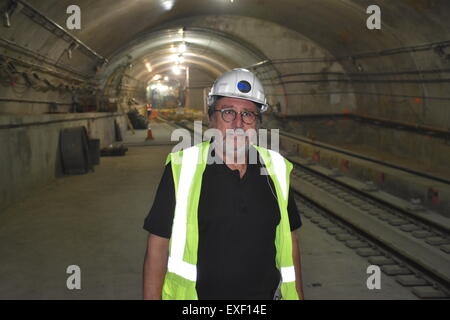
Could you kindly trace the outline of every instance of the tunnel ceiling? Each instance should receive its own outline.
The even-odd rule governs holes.
[[[179,54],[177,47],[184,42],[187,47],[183,55],[186,64],[199,67],[212,77],[216,77],[225,71],[233,67],[240,66],[246,66],[265,59],[264,54],[242,40],[217,31],[203,28],[169,28],[161,30],[147,33],[135,39],[130,43],[124,46],[112,56],[108,69],[109,71],[116,70],[117,67],[128,62],[134,66],[128,75],[146,81],[150,79],[156,74],[163,73],[170,69],[174,62],[174,58]],[[151,72],[147,72],[146,63],[151,64]]]
[[[49,61],[47,65],[53,67],[79,82],[88,80],[92,91],[100,89],[105,96],[120,96],[122,78],[127,77],[126,87],[142,93],[148,81],[159,74],[169,74],[173,65],[171,48],[183,42],[189,47],[183,56],[187,67],[193,71],[194,88],[208,88],[215,78],[226,70],[237,67],[249,67],[262,78],[270,105],[279,105],[280,113],[316,113],[323,106],[328,106],[335,112],[351,109],[386,118],[408,119],[413,122],[444,126],[450,114],[441,116],[439,101],[447,101],[448,64],[450,60],[450,21],[447,16],[450,11],[450,1],[441,0],[183,0],[14,0],[26,2],[60,25],[66,27],[68,6],[75,4],[81,8],[81,29],[68,31],[109,62],[103,65],[101,59],[80,49],[69,50],[72,43],[38,25],[21,9],[11,17],[11,28],[2,27],[1,42],[6,49],[17,46]],[[380,5],[382,18],[382,30],[369,30],[366,26],[369,5]],[[1,0],[1,8],[13,0]],[[299,78],[298,74],[312,75],[312,78]],[[443,47],[435,47],[438,42],[446,43]],[[422,45],[428,49],[414,51]],[[368,53],[357,60],[353,57]],[[382,80],[377,73],[385,75]],[[333,93],[342,93],[340,98]]]
[[[325,50],[336,56],[432,42],[448,39],[449,30],[445,15],[448,1],[420,0],[384,1],[360,0],[281,0],[277,1],[261,0],[189,0],[80,0],[75,2],[81,8],[82,18],[82,30],[70,31],[97,52],[107,58],[117,57],[117,53],[122,51],[140,39],[145,39],[144,35],[166,28],[181,27],[200,16],[221,15],[229,15],[244,16],[272,22],[290,29],[313,41]],[[65,25],[66,8],[74,2],[69,0],[46,1],[37,0],[27,0],[30,4],[61,25]],[[363,27],[367,18],[366,9],[370,4],[379,4],[383,9],[383,31],[374,33]],[[221,49],[221,55],[210,51],[210,55],[221,59],[222,66],[228,67],[236,63],[236,54],[229,47]],[[209,67],[208,72],[213,73],[220,71],[222,67],[205,62]],[[45,29],[33,34],[33,38],[45,40]],[[421,32],[410,33],[411,28],[422,24]],[[149,52],[142,52],[137,56],[144,57]],[[199,42],[199,52],[203,44]],[[202,64],[194,59],[194,63]],[[159,47],[160,52],[165,48]]]
[[[440,6],[446,6],[446,1],[416,0],[388,1],[357,0],[281,0],[277,1],[261,0],[231,1],[225,0],[82,0],[76,1],[82,11],[82,29],[76,32],[77,36],[105,56],[109,56],[143,32],[158,28],[162,25],[178,19],[200,15],[230,15],[247,16],[269,21],[288,27],[311,39],[331,52],[342,50],[344,45],[349,49],[347,41],[364,48],[371,41],[367,29],[359,27],[367,20],[366,7],[376,3],[383,7],[383,26],[390,30],[395,30],[397,37],[403,44],[442,40],[448,38],[449,30],[444,28],[442,22],[446,21],[446,10],[438,10]],[[50,1],[30,0],[28,2],[63,25],[65,21],[64,11],[74,1],[66,0]],[[411,39],[410,27],[419,23],[423,25],[422,33],[414,34],[418,39]],[[341,44],[335,39],[342,39]],[[373,45],[366,48],[377,47]]]

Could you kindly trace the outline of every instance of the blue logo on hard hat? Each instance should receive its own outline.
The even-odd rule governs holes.
[[[244,80],[241,80],[237,85],[238,90],[244,93],[247,93],[251,91],[251,87],[250,83]]]

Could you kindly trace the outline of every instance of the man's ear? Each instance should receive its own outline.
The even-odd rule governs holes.
[[[213,113],[212,115],[208,117],[209,122],[208,123],[208,128],[214,128],[215,126],[215,121],[214,116],[215,116]]]

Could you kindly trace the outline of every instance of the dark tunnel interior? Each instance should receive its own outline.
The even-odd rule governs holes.
[[[306,299],[417,299],[450,297],[450,254],[450,2],[445,0],[81,0],[0,0],[0,244],[0,299],[141,299],[142,262],[147,236],[141,226],[152,205],[168,153],[175,144],[170,135],[178,127],[192,132],[195,120],[208,125],[208,94],[216,79],[226,72],[241,67],[254,73],[262,83],[269,110],[262,114],[261,129],[279,130],[279,152],[295,165],[291,179],[303,223],[300,233],[303,269],[303,285]],[[387,282],[378,290],[367,290],[365,264],[380,265]],[[66,289],[67,267],[73,263],[83,268],[83,291]],[[351,224],[356,230],[337,240],[316,241],[315,237],[336,236]],[[350,266],[355,251],[363,267]],[[337,272],[326,271],[329,259],[334,259]],[[404,261],[394,268],[384,259],[398,260]],[[340,211],[327,220],[322,216],[334,210]],[[415,285],[419,273],[427,285]],[[413,285],[398,285],[410,280],[414,273]],[[341,252],[331,242],[345,245]],[[78,161],[90,161],[79,169]],[[406,264],[412,273],[403,273]],[[350,216],[354,209],[364,211]]]

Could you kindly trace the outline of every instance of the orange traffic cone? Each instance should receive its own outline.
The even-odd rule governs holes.
[[[146,140],[153,140],[154,138],[152,133],[152,129],[151,128],[149,124],[147,132],[147,136]]]

